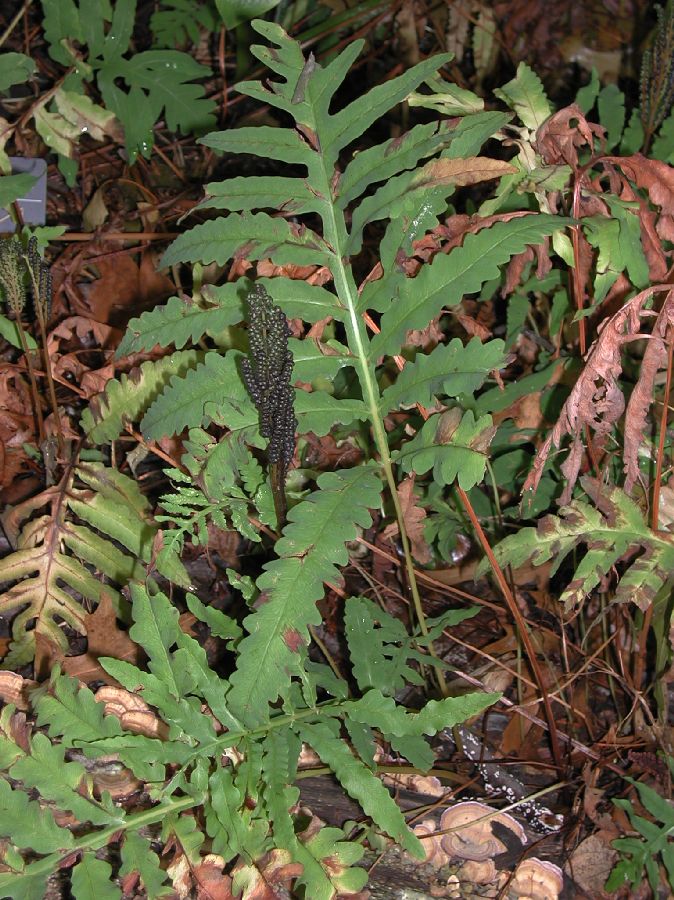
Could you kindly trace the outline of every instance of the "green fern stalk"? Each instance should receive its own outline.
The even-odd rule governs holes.
[[[351,269],[344,266],[341,248],[346,249],[346,226],[343,215],[331,205],[332,216],[324,220],[325,236],[328,243],[337,249],[333,274],[336,291],[341,303],[349,311],[345,323],[349,345],[358,361],[361,384],[369,411],[375,444],[395,513],[405,564],[406,573],[417,619],[422,635],[426,636],[428,632],[416,575],[409,537],[400,501],[387,437],[380,411],[380,394],[374,366],[371,360],[370,344],[363,319],[358,309],[358,293]],[[442,669],[436,669],[436,676],[443,695],[447,692]],[[323,189],[330,191],[328,172],[323,170]],[[432,655],[436,656],[432,643],[428,648]]]

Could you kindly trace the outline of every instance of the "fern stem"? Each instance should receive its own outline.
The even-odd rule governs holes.
[[[520,610],[509,586],[502,569],[499,565],[467,495],[461,487],[457,484],[457,490],[462,503],[473,525],[476,534],[488,559],[494,575],[518,629],[534,677],[540,691],[550,736],[550,744],[555,765],[561,774],[564,770],[563,760],[560,749],[558,733],[549,695],[525,619]]]
[[[51,854],[42,859],[30,864],[28,870],[31,876],[36,878],[42,875],[50,875],[55,869],[55,857],[64,859],[73,855],[80,851],[97,850],[108,844],[115,836],[119,837],[124,832],[131,830],[137,831],[141,828],[160,822],[165,819],[168,814],[180,812],[203,804],[203,798],[192,796],[182,796],[159,804],[146,810],[128,816],[98,831],[92,832],[79,838],[66,850]]]
[[[276,530],[279,534],[285,525],[287,512],[287,503],[285,491],[285,477],[281,463],[272,463],[269,464],[269,470],[273,501],[277,522]]]
[[[37,381],[34,368],[31,361],[30,352],[24,328],[20,317],[16,317],[16,322],[22,349],[26,362],[26,367],[28,375],[37,426],[38,438],[37,443],[40,448],[45,438],[44,420],[42,412],[40,394],[37,385]]]
[[[375,444],[394,508],[405,562],[406,575],[417,619],[422,635],[428,635],[428,629],[417,582],[411,547],[401,506],[386,434],[379,410],[379,391],[373,367],[369,358],[369,342],[364,323],[357,309],[357,288],[351,272],[344,265],[343,258],[336,253],[333,277],[338,296],[348,310],[348,317],[345,323],[349,347],[358,359],[360,370],[360,382],[369,410]],[[339,230],[334,214],[334,207],[330,206],[332,222],[325,222],[328,241],[334,246],[339,247]],[[435,674],[442,696],[448,695],[443,670],[436,669]],[[428,650],[433,657],[438,657],[431,643]]]

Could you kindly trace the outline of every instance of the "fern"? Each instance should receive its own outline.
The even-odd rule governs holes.
[[[160,117],[164,116],[170,129],[184,132],[208,128],[214,121],[214,103],[206,98],[202,87],[192,82],[208,76],[209,70],[192,59],[190,55],[171,49],[159,49],[130,54],[136,11],[136,0],[122,0],[113,4],[106,2],[94,4],[72,0],[43,0],[44,32],[51,58],[64,66],[75,66],[75,71],[67,75],[63,91],[56,94],[52,110],[40,109],[36,114],[36,123],[48,145],[60,152],[66,173],[72,181],[76,170],[72,145],[77,136],[71,129],[79,125],[77,119],[67,108],[68,100],[79,107],[88,106],[87,129],[97,140],[103,138],[94,132],[91,123],[104,130],[114,128],[113,118],[123,126],[127,152],[132,163],[139,153],[149,156],[154,141],[153,128]],[[93,104],[84,91],[84,81],[94,81],[106,108]],[[213,23],[202,11],[190,22]],[[160,19],[160,24],[167,25],[166,19]]]
[[[375,717],[384,734],[412,737],[433,733],[486,707],[497,695],[478,694],[432,702],[416,714],[405,712],[375,689],[359,699],[345,699],[346,685],[337,685],[335,698],[316,703],[315,688],[329,684],[319,673],[305,676],[306,687],[314,697],[308,704],[297,694],[291,711],[277,710],[259,726],[246,726],[238,716],[237,689],[209,668],[202,646],[179,628],[177,612],[164,595],[133,585],[133,637],[139,640],[148,655],[148,672],[112,658],[101,661],[108,672],[130,690],[142,689],[143,697],[170,729],[165,741],[124,732],[115,716],[107,715],[89,689],[54,670],[48,692],[41,688],[33,697],[38,724],[48,731],[21,737],[19,720],[8,706],[0,716],[0,758],[5,776],[0,782],[1,833],[13,842],[4,848],[4,872],[0,873],[0,896],[20,897],[41,896],[49,874],[59,867],[71,868],[71,890],[76,900],[91,896],[92,884],[103,897],[115,889],[110,862],[94,852],[111,844],[120,844],[121,874],[139,876],[149,897],[168,894],[167,878],[147,839],[161,827],[164,841],[171,837],[197,867],[204,838],[194,818],[179,815],[186,810],[201,811],[213,854],[254,867],[274,848],[286,850],[303,868],[300,880],[310,897],[330,899],[341,888],[361,889],[366,873],[350,868],[363,851],[356,845],[347,845],[340,829],[326,829],[313,838],[297,832],[293,812],[298,794],[294,782],[302,739],[311,745],[378,826],[420,858],[424,852],[389,794],[368,765],[353,754],[340,729]],[[139,812],[124,813],[104,794],[97,800],[80,761],[67,761],[66,750],[73,747],[90,759],[113,752],[139,778],[151,781],[151,804]],[[68,811],[80,824],[76,836],[53,815]],[[223,754],[233,750],[231,765],[222,766]],[[22,857],[29,850],[32,862]]]
[[[154,38],[154,46],[158,48],[172,48],[179,47],[189,42],[195,44],[199,42],[201,29],[211,32],[217,30],[217,12],[211,2],[200,3],[197,7],[188,0],[162,0],[150,19],[150,25]]]
[[[252,26],[276,45],[273,50],[254,45],[252,52],[280,78],[266,87],[256,81],[239,84],[240,91],[286,112],[295,120],[296,128],[246,127],[206,136],[203,143],[219,152],[247,152],[304,167],[305,177],[241,176],[208,186],[202,207],[230,212],[196,226],[176,240],[163,257],[164,265],[193,262],[225,264],[242,252],[249,261],[269,259],[278,264],[326,266],[332,277],[333,289],[277,278],[258,280],[286,316],[312,323],[330,317],[344,323],[345,343],[307,338],[290,342],[298,382],[294,402],[298,434],[323,434],[367,423],[372,430],[375,460],[357,469],[319,477],[316,490],[289,511],[289,523],[275,548],[278,555],[257,583],[267,602],[247,618],[231,692],[243,721],[261,723],[278,697],[287,697],[294,677],[303,677],[309,626],[318,622],[316,603],[323,593],[323,582],[339,580],[339,566],[347,562],[344,544],[371,520],[368,510],[381,505],[382,478],[392,499],[406,555],[410,551],[395,484],[394,465],[421,473],[433,468],[444,483],[471,486],[482,480],[492,428],[489,415],[476,420],[458,406],[441,420],[433,416],[413,439],[391,453],[383,416],[416,402],[433,403],[436,397],[468,398],[504,360],[502,343],[441,346],[428,355],[419,352],[393,383],[385,359],[400,353],[407,330],[421,327],[467,293],[477,292],[515,254],[564,226],[568,220],[550,215],[527,215],[483,229],[447,255],[440,254],[412,280],[398,267],[399,254],[411,255],[413,241],[435,226],[457,185],[500,177],[513,167],[477,156],[481,143],[509,119],[508,114],[476,112],[459,122],[417,126],[406,135],[348,158],[347,148],[378,118],[435,73],[448,56],[427,60],[333,113],[331,100],[363,45],[357,40],[323,69],[276,25],[256,21]],[[147,440],[215,424],[226,429],[226,441],[264,447],[257,412],[243,382],[239,350],[209,350],[194,368],[174,374],[160,396],[147,406],[139,426]],[[150,348],[158,342],[178,347],[242,320],[251,281],[245,280],[202,289],[193,301],[177,298],[131,322],[121,353]],[[168,517],[176,527],[175,542],[231,515],[231,487],[218,494],[186,483],[172,495]],[[382,243],[382,279],[367,283],[359,296],[350,264],[366,223],[390,217]],[[363,316],[369,309],[382,312],[380,333],[369,339]],[[335,389],[338,374],[347,367],[355,372],[357,390]],[[133,396],[130,383],[107,391],[121,412],[124,395]],[[95,435],[113,434],[120,417],[113,415],[108,430],[102,413]],[[322,223],[320,232],[301,221],[306,212]],[[264,210],[293,211],[293,220]],[[415,593],[417,616],[424,622],[419,597]],[[343,171],[337,166],[340,158],[348,160]]]
[[[660,856],[664,864],[670,888],[674,888],[674,843],[671,838],[674,833],[674,807],[671,802],[650,786],[626,777],[627,781],[636,788],[641,804],[656,821],[651,821],[637,814],[631,801],[627,799],[613,800],[614,804],[626,812],[633,827],[639,836],[620,837],[612,842],[612,846],[618,851],[621,858],[612,871],[605,885],[605,891],[617,891],[629,881],[632,891],[641,883],[645,871],[654,895],[659,894],[661,879],[656,857]],[[671,772],[674,773],[674,760],[668,753],[665,758]]]
[[[361,851],[334,828],[305,836],[297,830],[295,779],[300,743],[309,743],[378,827],[418,857],[422,849],[374,771],[374,742],[383,740],[424,771],[434,758],[425,738],[474,714],[496,698],[483,694],[432,701],[416,713],[398,706],[392,695],[409,684],[420,684],[419,666],[441,669],[432,647],[441,631],[472,612],[463,611],[426,621],[418,594],[394,471],[435,472],[441,483],[473,486],[482,479],[493,429],[491,419],[468,408],[492,371],[506,364],[502,341],[442,344],[429,354],[404,347],[408,330],[424,326],[467,293],[478,293],[509,259],[569,223],[562,217],[528,214],[483,229],[409,279],[399,262],[414,253],[414,242],[436,226],[456,186],[508,175],[513,167],[479,157],[480,145],[509,119],[509,114],[476,112],[459,122],[418,126],[400,138],[349,157],[349,147],[374,122],[433,75],[448,56],[427,60],[338,110],[330,110],[334,95],[363,44],[357,41],[323,68],[275,25],[256,21],[253,26],[276,46],[252,50],[279,78],[268,87],[247,81],[239,89],[291,115],[296,128],[246,127],[205,137],[204,144],[220,152],[250,152],[304,168],[302,177],[247,176],[209,185],[202,207],[226,212],[182,234],[164,255],[164,264],[228,262],[239,257],[281,265],[322,267],[324,287],[282,278],[244,279],[198,289],[193,299],[178,297],[132,321],[120,354],[163,346],[176,352],[111,384],[82,424],[93,440],[115,440],[123,427],[137,421],[146,441],[187,431],[182,467],[166,470],[175,487],[161,499],[163,529],[157,565],[175,565],[186,541],[205,542],[209,525],[235,528],[252,540],[251,517],[277,527],[267,477],[253,451],[265,447],[266,409],[261,401],[260,337],[244,298],[269,296],[285,317],[322,326],[279,347],[284,378],[293,362],[292,391],[300,451],[304,434],[362,433],[369,452],[358,466],[316,475],[295,501],[256,586],[260,598],[242,628],[191,594],[188,608],[236,651],[236,668],[226,680],[210,668],[203,649],[178,627],[178,613],[153,586],[133,585],[133,625],[130,634],[148,653],[147,672],[122,661],[104,660],[105,669],[122,687],[141,694],[166,727],[164,738],[102,730],[100,720],[77,721],[65,679],[56,674],[50,694],[36,699],[39,721],[53,741],[70,743],[88,756],[115,753],[136,777],[149,783],[153,806],[144,812],[146,825],[164,821],[163,838],[173,837],[192,866],[199,866],[205,830],[212,853],[235,864],[235,886],[250,880],[267,853],[279,851],[303,867],[299,881],[309,897],[330,898],[341,888],[361,889],[364,879],[352,866]],[[345,679],[307,659],[312,627],[321,623],[317,604],[349,560],[347,544],[371,523],[388,496],[393,506],[406,559],[418,622],[411,632],[358,597],[346,600],[347,635],[358,696],[351,696]],[[352,267],[365,227],[387,219],[381,247],[381,277],[357,289]],[[410,434],[387,433],[384,417],[418,403],[441,406],[450,397],[453,408],[431,416],[424,426],[410,416]],[[381,332],[370,339],[365,323],[372,311],[381,313]],[[397,375],[390,362],[403,351],[412,358]],[[90,828],[82,853],[99,846],[99,832]],[[198,355],[184,348],[205,337],[213,339]],[[246,363],[244,321],[248,319],[252,362]],[[136,819],[127,818],[119,834],[134,834]],[[137,844],[125,855],[123,835],[121,859],[138,859]],[[46,855],[42,872],[64,858]],[[189,808],[198,819],[176,813]],[[340,322],[337,340],[330,321]],[[220,765],[226,751],[232,765]]]
[[[517,567],[530,560],[536,566],[552,561],[552,572],[556,571],[566,557],[584,544],[588,550],[576,568],[574,576],[560,598],[567,609],[575,609],[624,558],[628,561],[615,588],[615,602],[634,602],[644,611],[650,606],[664,585],[671,583],[674,566],[674,542],[666,532],[654,531],[647,526],[642,511],[619,487],[605,485],[585,475],[580,482],[597,508],[577,499],[561,509],[559,516],[549,515],[543,518],[536,528],[524,528],[500,542],[495,549],[495,555],[501,564]]]
[[[107,384],[104,392],[93,399],[82,415],[81,426],[85,434],[92,442],[100,444],[117,439],[127,425],[139,420],[144,412],[161,393],[172,376],[186,373],[196,366],[203,355],[193,349],[178,352],[157,362],[146,362],[128,375],[122,375],[119,381],[111,379]]]
[[[152,544],[158,528],[151,518],[149,505],[133,480],[96,462],[83,462],[65,473],[58,483],[3,514],[3,526],[14,551],[0,561],[0,582],[13,584],[0,598],[2,613],[18,612],[12,624],[12,643],[4,666],[21,666],[33,658],[37,635],[65,653],[67,640],[55,616],[79,633],[86,633],[85,605],[98,603],[103,587],[100,576],[106,579],[105,589],[119,609],[121,602],[120,590],[131,578],[141,578],[152,557]],[[164,568],[164,575],[185,584],[187,577],[179,560],[175,559]]]

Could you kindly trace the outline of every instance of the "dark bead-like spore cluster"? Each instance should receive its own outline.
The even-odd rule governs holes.
[[[277,464],[285,474],[294,454],[297,421],[294,414],[294,392],[290,383],[293,364],[292,354],[288,348],[288,339],[291,333],[285,316],[280,308],[274,305],[271,297],[263,285],[255,285],[247,297],[249,312],[249,357],[243,360],[242,369],[244,381],[260,415],[260,434],[269,440],[268,457],[270,464]]]

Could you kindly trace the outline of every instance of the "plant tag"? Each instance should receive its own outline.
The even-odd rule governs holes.
[[[46,215],[47,164],[45,159],[38,158],[32,158],[10,157],[12,175],[23,174],[31,175],[36,179],[24,197],[20,197],[17,202],[25,225],[45,225]],[[8,210],[3,208],[0,212],[0,233],[11,233],[15,231],[16,226]]]

